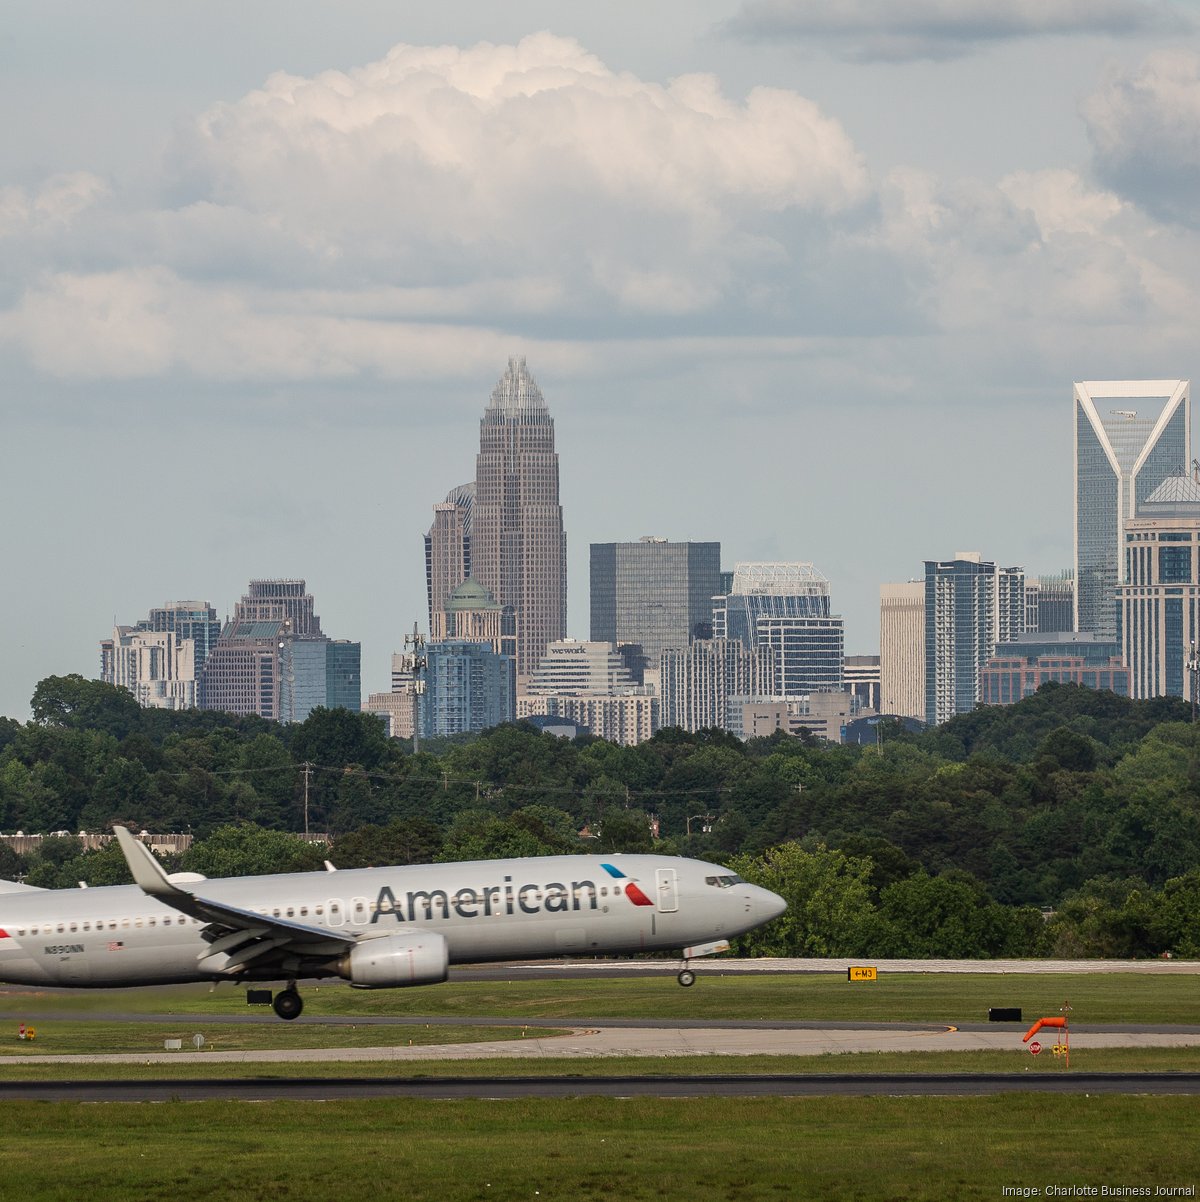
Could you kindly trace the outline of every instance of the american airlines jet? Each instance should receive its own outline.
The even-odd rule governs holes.
[[[681,949],[686,966],[677,974],[680,985],[694,984],[690,959],[726,949],[729,939],[774,919],[787,908],[782,898],[717,866],[689,859],[648,855],[576,855],[345,870],[209,880],[195,874],[167,874],[152,853],[124,826],[114,830],[136,884],[54,891],[0,882],[0,981],[43,986],[110,987],[227,980],[237,982],[287,981],[272,1003],[280,1018],[295,1019],[303,1009],[297,979],[338,976],[363,989],[442,983],[451,965],[572,955],[618,954]]]

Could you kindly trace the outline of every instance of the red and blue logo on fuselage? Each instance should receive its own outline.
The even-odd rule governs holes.
[[[639,887],[636,883],[628,879],[625,874],[611,864],[602,863],[601,867],[614,878],[626,881],[623,887],[626,896],[635,906],[652,906],[653,902]]]

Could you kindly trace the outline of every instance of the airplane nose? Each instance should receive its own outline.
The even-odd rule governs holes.
[[[788,908],[787,903],[782,897],[766,889],[754,886],[753,905],[762,922],[769,921],[782,915]]]

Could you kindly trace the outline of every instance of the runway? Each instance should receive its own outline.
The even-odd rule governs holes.
[[[598,1020],[594,1022],[566,1018],[549,1020],[477,1019],[481,1025],[521,1027],[527,1034],[520,1039],[411,1046],[221,1051],[219,1045],[213,1050],[79,1055],[5,1055],[0,1064],[178,1064],[182,1062],[244,1064],[315,1062],[404,1062],[437,1060],[598,1059],[619,1057],[772,1056],[810,1056],[875,1052],[914,1052],[1025,1051],[1021,1040],[1026,1024],[956,1026],[870,1023],[694,1023]],[[1157,1029],[1127,1025],[1071,1031],[1071,1044],[1076,1049],[1099,1048],[1200,1047],[1200,1027]],[[569,1033],[547,1037],[532,1033],[547,1025]],[[354,1026],[357,1022],[340,1018],[337,1025]],[[163,1017],[179,1027],[179,1016]],[[216,1025],[207,1019],[194,1025]],[[138,1022],[152,1016],[131,1016]]]
[[[567,1060],[592,1061],[622,1057],[658,1058],[849,1055],[878,1052],[945,1052],[950,1065],[956,1052],[1012,1051],[1015,1072],[989,1075],[921,1074],[881,1077],[858,1074],[661,1078],[569,1077],[521,1084],[522,1096],[620,1092],[617,1081],[637,1092],[671,1090],[674,1097],[721,1090],[801,1093],[820,1092],[994,1092],[1011,1089],[1093,1089],[1145,1092],[1199,1092],[1200,1074],[1053,1074],[1028,1071],[1031,1061],[1021,1039],[1028,1024],[897,1024],[864,1022],[721,1020],[363,1016],[358,1018],[303,1016],[291,1028],[339,1026],[378,1028],[437,1025],[520,1026],[522,1038],[433,1045],[303,1049],[221,1050],[219,1028],[263,1021],[258,1013],[182,1018],[179,1014],[88,1013],[90,1020],[208,1028],[206,1049],[141,1053],[74,1055],[19,1054],[0,1058],[0,1065],[257,1065],[317,1063],[379,1063],[382,1075],[387,1064],[439,1061]],[[1200,963],[1171,961],[1102,962],[878,961],[879,972],[1135,972],[1197,974]],[[1070,1031],[1072,1048],[1200,1047],[1200,1024],[1157,1029],[1132,1024],[1091,1025]],[[455,978],[499,981],[568,976],[625,975],[674,971],[666,962],[581,962],[490,966],[454,972]],[[351,1091],[344,1096],[374,1096],[370,1090],[446,1089],[448,1082],[405,1082],[382,1076],[374,1079],[312,1079],[308,1089]],[[848,961],[723,961],[704,967],[708,972],[844,972]],[[95,1091],[112,1098],[145,1084],[151,1097],[159,1087],[174,1098],[186,1081],[64,1083],[61,1096],[79,1098]],[[196,1090],[225,1089],[224,1097],[256,1096],[241,1091],[273,1088],[295,1097],[299,1078],[264,1081],[254,1076],[193,1083]],[[458,1078],[458,1088],[477,1092],[428,1096],[508,1096],[487,1091],[515,1089],[523,1079]],[[26,1097],[61,1088],[54,1082],[0,1084],[0,1096]],[[48,1019],[53,1012],[53,994],[41,995]],[[1053,1034],[1046,1039],[1043,1064],[1049,1063]],[[566,1034],[539,1034],[546,1027]]]

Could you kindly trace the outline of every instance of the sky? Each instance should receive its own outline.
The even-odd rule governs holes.
[[[422,540],[436,502],[473,475],[480,416],[509,356],[524,354],[555,421],[568,555],[568,633],[588,638],[588,544],[649,536],[721,542],[723,561],[809,560],[829,578],[850,654],[877,651],[879,584],[921,576],[924,562],[967,549],[1038,575],[1072,564],[1072,380],[1191,378],[1200,364],[1200,8],[1190,0],[686,0],[579,2],[239,0],[7,0],[0,24],[0,450],[0,713],[24,720],[36,681],[54,673],[98,674],[100,640],[170,600],[207,600],[226,616],[254,577],[304,577],[328,635],[362,641],[364,692],[388,688],[391,654],[426,613]]]

